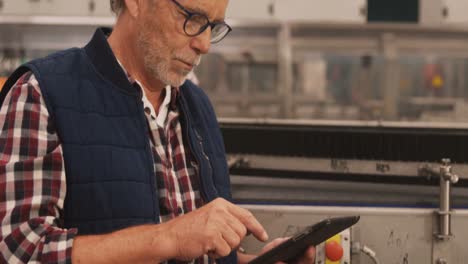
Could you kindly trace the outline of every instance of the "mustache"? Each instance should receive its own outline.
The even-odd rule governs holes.
[[[199,55],[194,58],[191,56],[176,55],[175,58],[178,60],[180,60],[185,62],[194,66],[198,66],[200,64],[202,55]]]

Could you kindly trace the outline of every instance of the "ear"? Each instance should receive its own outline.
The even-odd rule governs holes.
[[[131,16],[135,18],[139,16],[141,12],[142,9],[141,8],[142,1],[140,0],[125,0],[126,8],[130,15]]]

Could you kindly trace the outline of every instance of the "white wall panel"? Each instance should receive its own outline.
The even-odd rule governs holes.
[[[110,5],[109,0],[95,0],[96,8],[94,14],[98,16],[113,16],[112,12],[110,10]]]
[[[366,0],[279,0],[231,0],[229,6],[227,14],[229,18],[240,19],[264,19],[273,18],[281,20],[306,20],[320,22],[324,21],[329,22],[354,22],[363,23],[365,18],[360,11],[366,4]],[[270,6],[273,5],[273,13],[270,13]]]
[[[419,23],[425,25],[439,25],[444,22],[443,13],[444,4],[443,0],[420,0],[420,11]]]
[[[323,21],[332,22],[365,22],[366,18],[365,16],[361,15],[360,9],[366,5],[366,0],[288,0],[276,0],[276,9],[277,17],[287,20],[305,20],[321,22]]]
[[[276,1],[273,0],[230,0],[227,12],[226,17],[232,19],[270,19],[273,17],[269,11],[269,6]]]
[[[448,8],[448,16],[446,20],[447,23],[461,23],[468,24],[468,1],[466,0],[444,0],[445,4]]]

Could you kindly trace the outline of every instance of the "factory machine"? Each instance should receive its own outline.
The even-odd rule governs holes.
[[[360,215],[361,219],[358,224],[318,247],[317,263],[466,263],[467,254],[465,242],[468,220],[468,183],[467,128],[423,127],[401,123],[327,122],[226,119],[221,123],[229,158],[234,200],[254,212],[270,233],[271,237],[290,236],[305,227],[322,219],[335,216]],[[248,237],[243,248],[256,252],[263,245]]]
[[[212,54],[206,55],[196,73],[201,85],[210,96],[220,119],[230,167],[234,201],[252,211],[265,226],[271,237],[290,236],[303,228],[327,217],[353,215],[360,215],[361,219],[356,225],[317,247],[317,264],[385,263],[404,264],[412,263],[457,264],[466,263],[468,252],[465,241],[468,236],[468,137],[467,112],[468,82],[468,31],[460,28],[431,27],[414,25],[386,24],[361,25],[230,21],[235,31],[220,44],[212,46]],[[95,11],[99,1],[85,7],[88,16],[55,17],[41,16],[18,16],[4,8],[5,15],[0,16],[0,75],[6,76],[22,62],[65,48],[84,45],[92,34],[96,25],[111,26],[114,20]],[[256,252],[263,246],[249,236],[241,245],[249,252]]]

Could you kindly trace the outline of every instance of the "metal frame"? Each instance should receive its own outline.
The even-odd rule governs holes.
[[[325,173],[354,174],[363,175],[384,176],[423,177],[430,179],[431,175],[425,173],[425,169],[439,170],[440,164],[436,163],[407,162],[403,161],[399,162],[385,161],[350,160],[340,159],[315,158],[297,157],[271,156],[240,154],[241,155],[230,154],[228,160],[232,160],[231,163],[232,167],[238,169],[257,169],[277,171],[304,172]],[[456,164],[452,167],[462,179],[468,179],[468,164]]]

